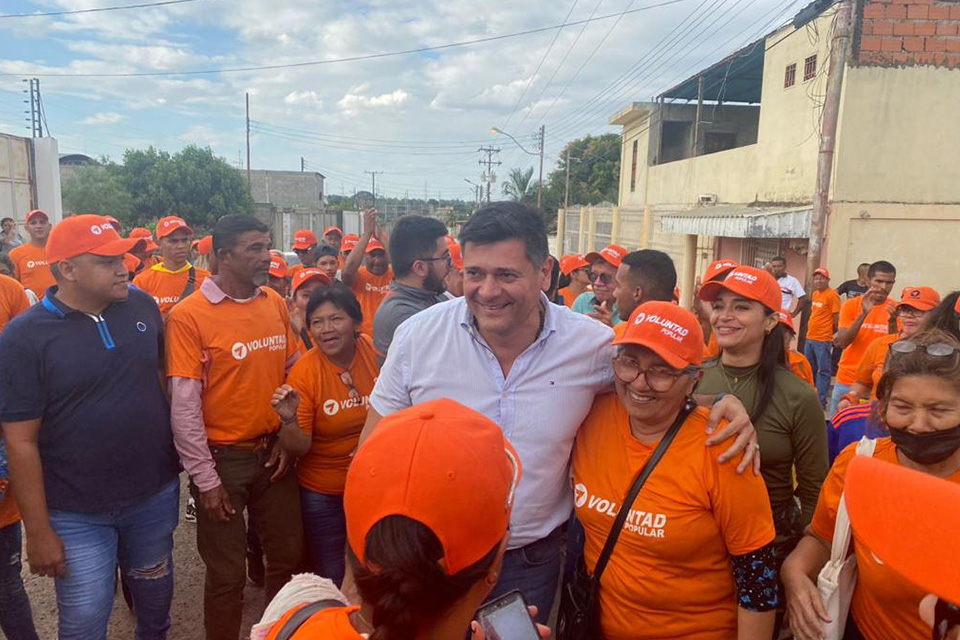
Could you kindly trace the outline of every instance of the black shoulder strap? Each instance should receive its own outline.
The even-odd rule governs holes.
[[[675,421],[661,439],[653,453],[638,474],[622,504],[596,564],[593,575],[593,583],[592,587],[595,591],[599,586],[601,576],[608,562],[631,509],[643,486],[662,458],[672,441],[695,406],[689,399]]]
[[[314,615],[322,610],[332,608],[345,607],[344,603],[333,599],[327,599],[313,602],[300,609],[287,620],[276,635],[274,640],[290,640],[303,624]]]
[[[189,296],[195,291],[196,279],[196,267],[191,266],[188,272],[188,278],[186,286],[181,294],[179,299],[182,300]]]
[[[300,333],[301,338],[308,349],[311,349],[313,346],[312,341],[309,333],[305,327],[302,327]]]

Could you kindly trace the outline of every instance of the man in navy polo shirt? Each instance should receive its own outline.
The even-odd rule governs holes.
[[[0,337],[0,419],[7,439],[10,473],[26,531],[27,557],[33,573],[56,578],[60,639],[105,639],[113,600],[117,560],[132,594],[137,623],[136,638],[165,638],[169,627],[173,585],[172,535],[178,520],[178,465],[169,422],[169,407],[159,376],[164,351],[161,315],[151,296],[129,286],[123,255],[143,244],[143,239],[122,240],[106,218],[94,214],[67,217],[49,236],[46,253],[57,284],[49,289],[43,302],[11,322]]]

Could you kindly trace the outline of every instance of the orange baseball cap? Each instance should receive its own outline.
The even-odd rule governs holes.
[[[703,282],[708,282],[717,280],[721,280],[729,274],[734,269],[741,265],[735,261],[723,259],[712,262],[707,268],[703,277]]]
[[[332,284],[331,279],[323,272],[315,268],[305,268],[298,271],[293,277],[291,289],[291,295],[295,294],[298,288],[307,282],[316,279],[321,280],[323,284],[328,285]],[[274,258],[271,262],[271,271],[273,267]]]
[[[701,365],[704,347],[702,328],[693,313],[670,302],[652,301],[640,305],[631,315],[623,335],[614,341],[613,345],[638,345],[650,349],[672,367],[679,369]]]
[[[331,226],[324,230],[322,235],[325,236],[331,233],[335,233],[342,237],[343,237],[343,233],[341,229],[335,226]]]
[[[568,254],[570,255],[563,256],[560,261],[560,270],[563,275],[569,276],[573,271],[590,266],[590,262],[581,254]]]
[[[956,534],[960,525],[960,485],[931,475],[865,456],[856,456],[851,460],[845,479],[845,501],[856,541],[864,546],[884,564],[924,590],[953,603],[960,603],[960,582],[955,574],[960,562],[960,546]]]
[[[358,450],[348,470],[344,498],[348,541],[352,550],[361,563],[365,563],[366,541],[370,530],[380,521],[391,516],[403,516],[416,521],[430,529],[440,541],[444,556],[439,563],[447,575],[454,575],[485,557],[507,534],[514,493],[522,474],[520,459],[498,425],[483,415],[450,399],[440,399],[411,407],[384,417],[368,440]]]
[[[342,237],[341,243],[341,251],[352,251],[356,246],[359,242],[360,238],[357,234],[347,234]]]
[[[146,242],[145,251],[157,251],[159,248],[157,244],[153,241],[153,234],[147,229],[143,227],[137,227],[131,230],[128,237],[131,238],[144,239]]]
[[[208,235],[196,241],[197,252],[201,255],[207,255],[212,253],[213,247],[213,239],[212,235]]]
[[[451,258],[451,262],[454,268],[459,271],[464,268],[461,245],[452,237],[448,235],[446,238],[448,248]]]
[[[824,267],[819,267],[813,271],[813,275],[818,275],[818,274],[823,276],[829,280],[831,277],[828,269]]]
[[[181,218],[177,216],[167,216],[159,220],[156,229],[157,238],[159,239],[167,236],[181,228],[186,229],[189,234],[193,234],[192,228]]]
[[[759,302],[772,311],[780,310],[782,299],[780,287],[777,282],[770,273],[762,269],[741,265],[730,272],[723,281],[713,281],[705,283],[701,288],[699,294],[700,299],[709,302],[713,301],[725,290],[748,299]]]
[[[110,222],[117,232],[120,233],[122,232],[122,224],[115,217],[107,215],[108,216],[104,216],[107,221]]]
[[[124,263],[125,267],[129,273],[133,273],[137,271],[141,264],[141,260],[132,254],[127,252],[124,256]]]
[[[45,217],[49,220],[49,217],[46,212],[36,209],[28,212],[24,221],[29,222],[35,217],[41,215]]]
[[[318,240],[314,232],[308,229],[300,229],[295,233],[293,247],[294,250],[306,250],[318,244]]]
[[[269,275],[273,277],[284,278],[288,276],[288,268],[287,264],[283,258],[276,255],[272,255],[269,270]]]
[[[144,238],[122,238],[107,219],[103,216],[91,214],[69,216],[53,228],[50,234],[46,247],[46,258],[50,264],[88,253],[100,256],[120,256],[130,252],[140,245],[144,244]]]
[[[796,332],[792,318],[789,314],[781,310],[782,311],[778,311],[778,316],[779,322],[787,327],[791,332],[796,333]]]
[[[612,244],[606,246],[598,252],[591,252],[585,255],[584,259],[590,264],[600,259],[604,260],[613,266],[619,268],[623,258],[628,252],[625,248]]]
[[[367,254],[371,253],[377,250],[385,250],[384,246],[380,240],[376,238],[371,238],[368,243],[366,250]]]
[[[928,311],[933,309],[940,303],[941,299],[937,291],[929,287],[904,287],[901,298],[896,308],[907,306],[923,311]]]

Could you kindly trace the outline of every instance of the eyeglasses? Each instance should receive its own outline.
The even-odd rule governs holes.
[[[429,262],[440,261],[445,261],[448,266],[453,266],[453,261],[452,257],[449,253],[445,255],[440,257],[430,258],[418,258],[419,261]]]
[[[924,316],[928,313],[919,309],[906,305],[899,307],[898,312],[900,317],[916,319]]]
[[[613,359],[614,371],[617,378],[625,384],[630,384],[637,380],[641,374],[645,376],[646,384],[654,391],[659,393],[668,392],[683,376],[695,374],[696,369],[687,369],[679,371],[661,366],[655,366],[643,369],[638,362],[630,358],[618,356]]]
[[[891,344],[889,349],[896,354],[901,355],[912,353],[920,349],[926,352],[929,356],[936,357],[948,357],[960,350],[956,347],[947,343],[935,343],[928,345],[921,345],[909,340],[901,340]]]
[[[360,394],[354,385],[351,374],[347,369],[339,373],[339,378],[344,385],[348,387],[348,398],[353,400],[360,399]]]
[[[960,607],[944,600],[938,599],[935,608],[935,620],[933,630],[933,636],[934,640],[944,640],[951,629],[960,624]]]
[[[588,276],[591,283],[592,283],[598,280],[604,285],[608,285],[614,281],[614,275],[609,274],[605,273],[596,273],[592,271],[588,271]]]

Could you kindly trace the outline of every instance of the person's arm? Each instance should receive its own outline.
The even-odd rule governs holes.
[[[171,425],[174,443],[183,466],[201,493],[210,491],[222,485],[208,444],[202,409],[202,381],[193,379],[174,376],[170,378],[171,400]]]
[[[372,434],[380,420],[383,418],[371,405],[368,409],[368,412],[366,420],[360,436],[358,446],[363,444]]]
[[[781,577],[784,587],[792,629],[797,640],[821,640],[825,637],[823,633],[823,623],[831,621],[819,593],[816,582],[819,573],[830,558],[831,552],[830,547],[808,529],[793,552],[786,559],[781,570]]]
[[[727,462],[742,453],[742,457],[737,469],[738,473],[742,473],[753,463],[754,473],[760,475],[760,458],[756,432],[745,407],[737,397],[731,394],[706,395],[694,393],[693,398],[698,406],[711,408],[707,424],[707,433],[712,435],[706,442],[708,447],[715,446],[734,438],[734,443],[719,456],[720,463]],[[722,420],[728,422],[719,432],[715,433]]]
[[[303,432],[299,419],[301,400],[296,389],[289,384],[284,384],[276,390],[271,400],[271,405],[281,418],[281,425],[278,435],[278,442],[281,448],[294,458],[300,457],[309,451],[311,444],[310,432]]]
[[[344,263],[341,272],[341,281],[348,287],[352,287],[356,280],[357,274],[366,254],[366,250],[370,240],[377,228],[376,215],[376,209],[368,209],[363,212],[364,225],[364,229],[359,241]]]
[[[804,294],[799,297],[796,303],[795,308],[792,314],[792,317],[799,315],[810,305],[810,296]]]
[[[2,423],[7,445],[8,461],[12,487],[19,507],[26,532],[27,560],[33,573],[43,576],[56,577],[65,575],[66,565],[64,546],[52,527],[46,502],[43,473],[38,444],[38,437],[41,426],[41,419]]]
[[[839,326],[839,317],[840,315],[838,311],[832,315],[832,331],[835,336],[838,332]]]
[[[839,328],[835,342],[838,347],[845,348],[854,342],[861,327],[867,316],[874,306],[871,296],[872,289],[862,296],[861,311],[852,321],[848,326]]]
[[[827,436],[823,411],[815,392],[811,391],[797,398],[794,413],[794,426],[791,432],[791,436],[797,485],[795,492],[801,503],[803,525],[808,524],[811,520],[819,498],[821,490],[829,469]]]
[[[416,330],[411,329],[411,323],[406,323],[397,329],[389,351],[369,398],[367,418],[359,440],[359,447],[371,435],[382,417],[411,406],[413,403],[410,392],[408,373],[410,369],[407,356],[410,342],[416,335]]]

